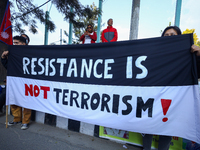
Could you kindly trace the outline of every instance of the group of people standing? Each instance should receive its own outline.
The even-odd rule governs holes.
[[[31,110],[29,109],[24,108],[23,114],[23,118],[22,115],[22,108],[18,106],[12,104],[11,109],[12,113],[14,117],[14,120],[8,123],[8,125],[14,125],[20,123],[22,123],[21,129],[26,129],[28,128],[28,124],[30,121],[31,114]],[[109,19],[107,23],[108,24],[107,28],[103,30],[101,37],[102,42],[113,42],[117,41],[118,37],[117,30],[112,26],[113,24],[113,19]],[[86,31],[80,38],[83,44],[87,44],[94,43],[97,39],[97,35],[95,31],[93,31],[93,27],[92,24],[88,24]],[[159,150],[168,150],[169,148],[172,137],[170,136],[162,136],[161,134],[159,142],[158,149]],[[181,31],[178,27],[174,26],[171,26],[166,28],[162,34],[162,36],[170,36],[181,35]],[[14,45],[28,45],[28,44],[30,40],[28,36],[24,34],[22,35],[13,37],[14,43]],[[144,150],[150,150],[152,141],[153,135],[149,134],[143,134],[143,146]],[[5,68],[7,68],[8,55],[9,51],[4,51],[1,56],[1,61]],[[192,44],[191,51],[192,52],[196,52],[196,56],[200,56],[200,47],[193,45]]]
[[[102,42],[113,42],[117,41],[118,36],[117,34],[117,30],[111,26],[113,25],[113,19],[109,19],[107,23],[108,23],[108,27],[105,29],[103,31],[101,36]],[[81,40],[83,44],[95,43],[97,36],[96,32],[93,31],[93,26],[90,24],[88,24],[86,32],[80,37],[80,41]],[[160,135],[159,138],[158,150],[168,150],[170,146],[170,143],[172,139],[172,136],[168,136]],[[182,35],[180,28],[176,26],[170,26],[166,28],[165,29],[162,34],[161,37],[168,36]],[[153,136],[152,134],[142,134],[143,136],[143,150],[151,150],[151,147]],[[200,56],[200,47],[196,46],[197,45],[192,45],[191,48],[191,52],[193,53],[195,52],[197,56]],[[200,76],[200,69],[197,70],[199,70],[198,73]]]
[[[107,28],[103,30],[101,37],[101,39],[103,43],[106,42],[113,42],[117,41],[118,37],[118,34],[116,29],[114,28],[113,28],[112,24],[113,26],[113,19],[109,19],[107,23],[108,24]],[[93,26],[92,24],[88,24],[87,27],[86,31],[80,38],[80,39],[82,42],[82,44],[88,44],[95,43],[95,42],[97,39],[97,35],[95,31],[93,31]]]

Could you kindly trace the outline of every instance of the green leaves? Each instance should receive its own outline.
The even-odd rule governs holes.
[[[99,13],[97,8],[94,4],[89,7],[90,6],[84,6],[78,1],[80,0],[50,0],[39,6],[35,4],[33,0],[10,0],[11,12],[12,17],[11,17],[13,28],[15,32],[23,33],[26,30],[24,29],[27,25],[29,27],[29,31],[33,33],[37,33],[37,22],[39,21],[40,23],[45,25],[47,22],[48,26],[48,30],[51,32],[54,32],[56,27],[55,23],[49,18],[49,20],[45,19],[45,13],[41,7],[42,6],[47,4],[48,3],[52,2],[52,4],[56,7],[58,11],[64,15],[64,20],[72,22],[75,28],[84,28],[85,24],[84,20],[80,19],[81,20],[77,20],[77,18],[87,18],[86,20],[90,19],[94,20],[98,14]],[[71,12],[71,7],[73,8],[73,12]],[[8,1],[6,0],[1,0],[4,1]]]

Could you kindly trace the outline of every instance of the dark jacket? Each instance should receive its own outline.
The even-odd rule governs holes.
[[[6,57],[5,59],[1,58],[1,62],[3,66],[7,69],[7,67],[8,59]]]
[[[200,56],[196,56],[197,71],[198,77],[199,79],[200,77]]]

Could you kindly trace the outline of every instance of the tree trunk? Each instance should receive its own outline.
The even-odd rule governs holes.
[[[0,25],[1,25],[4,15],[7,3],[7,0],[0,0]],[[6,70],[0,62],[0,85],[2,82],[6,77]],[[2,42],[0,42],[0,57],[1,55],[3,52],[3,51],[7,50],[8,46]]]
[[[140,4],[140,0],[133,0],[132,3],[132,9],[131,22],[130,33],[129,40],[136,40],[138,37],[138,32],[139,20]]]

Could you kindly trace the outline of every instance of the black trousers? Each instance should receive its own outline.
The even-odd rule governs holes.
[[[171,139],[172,141],[172,136],[167,136],[159,135],[159,139],[158,150],[169,150]],[[145,134],[143,137],[143,150],[151,150],[151,147],[153,136],[152,134]]]
[[[0,110],[2,110],[2,108],[5,104],[6,100],[6,88],[2,88],[2,93],[0,95]]]

